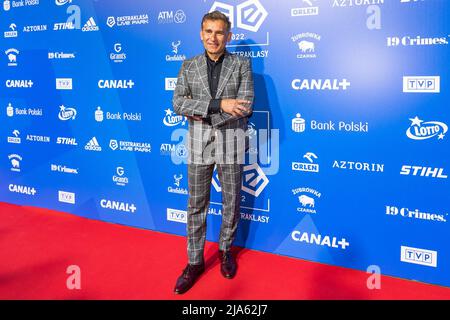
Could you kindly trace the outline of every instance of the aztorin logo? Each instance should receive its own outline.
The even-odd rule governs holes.
[[[236,26],[235,23],[235,16],[234,7],[231,5],[216,1],[211,8],[210,12],[217,10],[222,12],[227,15],[231,23],[232,27],[237,26],[235,27],[254,32],[257,32],[267,17],[268,13],[262,5],[259,0],[248,0],[236,6]]]
[[[420,119],[416,116],[415,118],[410,118],[411,126],[407,129],[406,134],[408,138],[415,140],[423,140],[430,139],[436,136],[438,137],[438,140],[442,140],[448,130],[448,126],[445,123],[436,121],[430,121],[426,122]]]

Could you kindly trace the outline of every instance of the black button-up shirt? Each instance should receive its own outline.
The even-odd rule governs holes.
[[[221,55],[217,61],[213,61],[213,60],[209,58],[208,54],[205,52],[206,59],[207,63],[208,81],[209,86],[211,95],[213,99],[210,102],[208,109],[208,114],[216,113],[220,111],[220,99],[215,99],[218,88],[222,65],[225,55],[225,53]]]

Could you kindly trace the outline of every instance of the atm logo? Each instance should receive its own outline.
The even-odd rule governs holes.
[[[415,248],[411,247],[401,246],[401,261],[403,262],[422,265],[432,267],[437,267],[437,251]]]

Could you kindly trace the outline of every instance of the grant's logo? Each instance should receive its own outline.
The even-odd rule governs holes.
[[[406,134],[408,138],[415,140],[423,140],[430,139],[437,136],[438,140],[443,140],[447,131],[448,131],[448,127],[445,123],[436,121],[424,121],[420,119],[416,116],[415,118],[410,118],[411,126],[407,129]]]

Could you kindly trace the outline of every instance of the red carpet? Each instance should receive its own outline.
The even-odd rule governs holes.
[[[207,269],[193,288],[185,294],[179,296],[172,293],[173,287],[186,262],[185,241],[183,237],[91,220],[60,212],[0,203],[0,299],[211,299],[215,300],[254,299],[272,300],[283,299],[450,299],[450,288],[441,287],[383,276],[380,290],[370,290],[366,287],[367,273],[360,271],[314,263],[241,248],[238,254],[239,267],[237,276],[232,280],[222,278],[216,257],[217,243],[207,243],[206,251]],[[66,272],[69,265],[78,265],[81,270],[81,290],[67,290],[66,281],[69,276]]]

